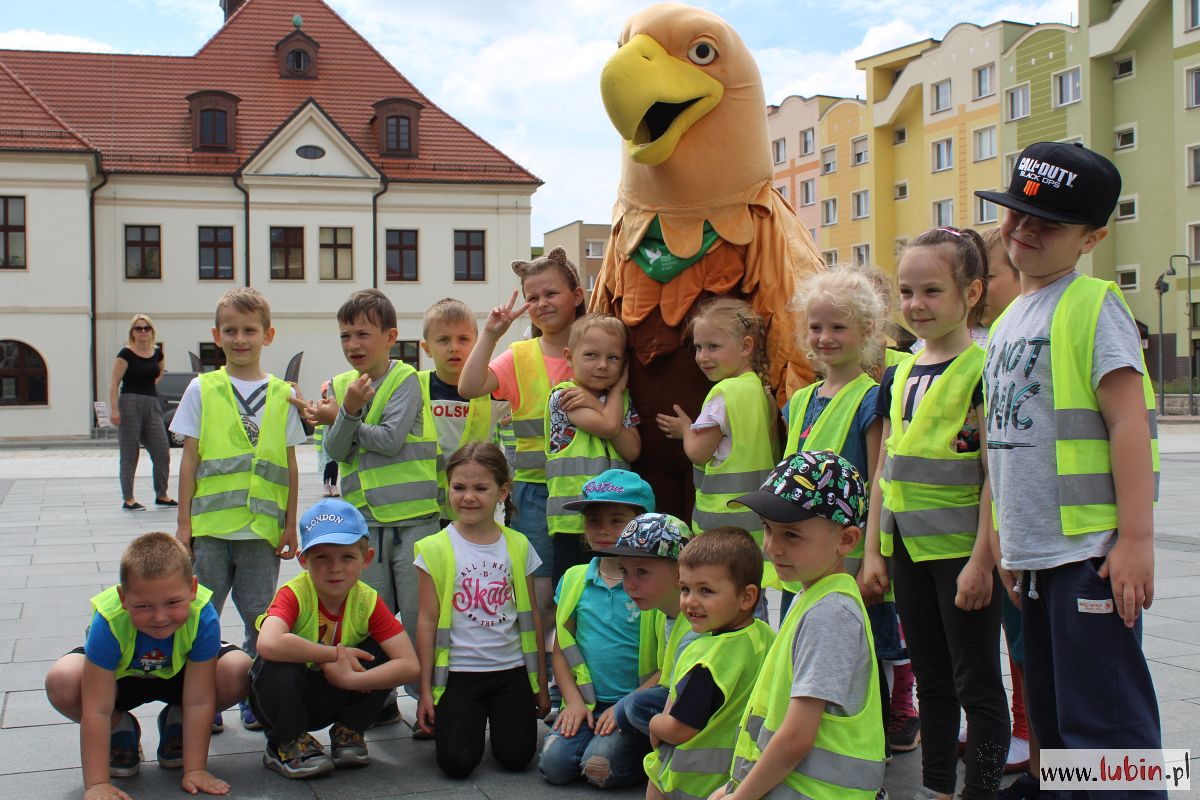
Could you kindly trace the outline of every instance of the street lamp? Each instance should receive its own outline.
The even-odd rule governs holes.
[[[1164,280],[1165,276],[1172,276],[1176,274],[1174,267],[1169,263],[1168,270],[1157,277],[1154,287],[1158,295],[1158,318],[1159,323],[1157,348],[1158,356],[1159,398],[1158,406],[1160,415],[1165,413],[1165,386],[1163,341],[1164,335],[1163,310],[1163,296],[1169,289],[1169,284]]]
[[[1168,260],[1169,268],[1168,274],[1176,274],[1172,262],[1176,259],[1184,259],[1187,264],[1187,311],[1188,323],[1185,331],[1189,348],[1188,361],[1189,366],[1188,381],[1188,404],[1186,414],[1190,416],[1193,412],[1195,364],[1195,349],[1191,332],[1194,322],[1191,318],[1192,310],[1192,290],[1191,271],[1195,263],[1185,254],[1170,255]],[[1160,295],[1160,307],[1161,305],[1161,293]]]

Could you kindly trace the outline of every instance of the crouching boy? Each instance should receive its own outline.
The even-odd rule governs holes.
[[[883,783],[885,750],[876,662],[866,611],[854,577],[843,572],[843,561],[860,540],[866,519],[866,492],[858,470],[830,450],[796,453],[778,464],[761,488],[734,500],[756,512],[765,524],[764,549],[783,582],[801,582],[805,589],[792,605],[763,664],[744,715],[736,747],[730,784],[711,797],[762,798],[782,785],[788,792],[816,800],[874,799]]]
[[[366,522],[354,506],[340,499],[325,499],[313,506],[302,516],[300,562],[305,570],[280,588],[267,612],[259,620],[258,655],[251,669],[250,701],[257,718],[263,723],[267,738],[263,765],[289,778],[308,778],[327,773],[337,766],[365,765],[371,761],[362,735],[378,716],[390,689],[418,678],[419,668],[414,649],[403,627],[374,590],[358,578],[373,557]],[[308,731],[329,726],[332,759]]]
[[[747,531],[739,528],[725,527],[711,530],[687,543],[679,558],[680,609],[695,633],[710,634],[690,644],[678,659],[665,710],[651,719],[649,729],[655,750],[645,757],[644,767],[649,780],[646,799],[657,800],[666,797],[706,797],[728,781],[741,720],[764,657],[776,636],[768,624],[753,617],[761,593],[762,551]]]
[[[215,713],[236,703],[247,691],[248,656],[235,646],[221,643],[219,619],[209,600],[211,592],[196,582],[188,550],[169,533],[153,532],[136,537],[121,555],[119,584],[90,599],[94,610],[85,645],[61,657],[48,672],[45,683],[48,700],[60,713],[81,724],[81,755],[86,799],[128,798],[110,782],[111,778],[137,775],[141,761],[140,726],[130,711],[150,701],[167,703],[158,716],[159,745],[157,755],[160,768],[183,768],[181,787],[190,793],[227,794],[230,785],[206,772],[208,749]]]

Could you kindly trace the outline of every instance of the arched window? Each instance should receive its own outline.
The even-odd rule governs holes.
[[[220,109],[205,109],[200,112],[200,147],[226,147],[228,143],[227,128],[227,112]]]
[[[48,401],[48,373],[44,360],[36,350],[23,342],[12,340],[0,340],[0,406],[37,405],[46,405]]]
[[[195,92],[187,96],[189,110],[193,151],[232,152],[236,146],[236,125],[239,97],[224,91],[208,89]]]
[[[420,113],[423,107],[420,103],[406,98],[394,97],[381,100],[374,104],[375,115],[371,120],[377,131],[378,145],[381,155],[392,157],[417,157],[420,143],[419,125]]]

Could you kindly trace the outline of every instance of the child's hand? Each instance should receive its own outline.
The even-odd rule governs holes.
[[[506,305],[501,305],[493,308],[489,314],[484,326],[483,333],[496,340],[500,339],[508,330],[512,322],[524,314],[532,304],[527,302],[514,312],[514,307],[518,297],[518,291],[514,289],[510,302]]]
[[[536,697],[536,706],[538,718],[541,719],[548,715],[550,711],[550,703],[548,690],[543,686],[538,693]]]
[[[297,534],[296,529],[292,528],[284,531],[281,537],[279,545],[275,550],[275,555],[280,558],[286,560],[292,559],[297,553],[298,548],[297,543]]]
[[[366,373],[362,373],[348,385],[343,403],[346,413],[351,416],[358,416],[363,408],[374,397],[375,389],[372,385],[370,376]]]
[[[435,708],[431,694],[422,692],[418,702],[417,715],[417,723],[421,730],[428,734],[434,733]]]
[[[1112,592],[1117,611],[1127,627],[1133,628],[1143,608],[1148,609],[1153,602],[1154,558],[1152,537],[1135,538],[1123,536],[1118,532],[1117,541],[1098,571],[1100,578],[1111,580]]]
[[[686,432],[691,426],[692,420],[679,405],[675,403],[673,407],[676,412],[674,416],[661,413],[657,415],[657,423],[660,429],[667,438],[682,441]]]
[[[601,413],[604,407],[597,396],[582,387],[576,386],[560,391],[559,396],[559,406],[565,412],[571,412],[579,409],[588,408]]]
[[[130,796],[126,793],[120,790],[110,783],[100,783],[87,788],[84,793],[84,800],[131,800]]]
[[[955,599],[955,605],[960,609],[966,611],[976,611],[990,605],[993,587],[993,581],[991,571],[980,568],[974,558],[969,558],[957,577],[957,593]]]
[[[865,553],[856,579],[865,604],[873,605],[882,601],[890,585],[886,561],[883,557],[869,553]]]
[[[338,688],[350,691],[355,691],[359,689],[355,675],[365,671],[358,659],[364,658],[369,661],[374,659],[371,655],[358,648],[347,648],[339,643],[336,647],[337,657],[335,661],[322,663],[320,667],[327,681]]]
[[[204,770],[195,770],[184,773],[181,780],[181,785],[184,790],[193,795],[200,793],[212,795],[225,795],[229,793],[231,788],[227,782],[217,778]]]
[[[725,798],[732,797],[732,795],[728,793],[727,786],[722,786],[711,794],[707,800],[722,800]]]
[[[176,538],[187,548],[189,552],[192,552],[192,532],[190,518],[185,522],[177,522]]]
[[[1017,573],[997,566],[997,570],[1002,583],[1009,598],[1018,609],[1020,608],[1020,597],[1016,587],[1017,585]]]
[[[305,413],[308,423],[314,425],[331,425],[336,421],[339,408],[337,401],[332,397],[324,397],[318,401],[310,401]]]
[[[615,706],[609,706],[595,721],[594,728],[596,735],[603,736],[611,735],[617,728],[617,722],[615,716]]]
[[[592,712],[581,702],[569,703],[560,710],[554,729],[567,738],[572,738],[579,730],[584,721],[589,728],[594,728],[594,720]]]

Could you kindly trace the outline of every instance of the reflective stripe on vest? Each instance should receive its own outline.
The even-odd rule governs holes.
[[[360,580],[351,587],[343,603],[338,642],[348,647],[356,646],[368,637],[370,618],[376,607],[378,592]],[[284,585],[292,591],[297,601],[298,612],[289,632],[311,642],[319,642],[319,599],[309,573],[304,569]],[[256,619],[255,626],[258,631],[269,614],[265,612]],[[326,609],[332,614],[335,609]]]
[[[368,520],[383,523],[395,522],[438,513],[437,434],[429,402],[423,401],[419,429],[416,423],[406,435],[404,444],[399,453],[390,456],[360,447],[353,449],[349,461],[340,463],[341,498],[363,511]],[[388,402],[398,387],[416,371],[410,365],[394,361],[376,391],[370,407],[362,420],[363,425],[378,425]],[[347,387],[360,373],[351,370],[334,377],[332,383],[335,397],[339,405],[343,404]]]
[[[864,707],[854,716],[835,716],[824,711],[810,752],[769,797],[801,797],[813,800],[873,800],[884,779],[885,737],[880,721],[881,707],[876,660],[869,620],[853,577],[843,573],[835,573],[820,580],[796,598],[764,662],[747,705],[736,746],[732,777],[734,784],[743,781],[786,716],[793,673],[792,649],[801,619],[822,598],[835,592],[852,597],[861,612],[871,672]]]
[[[678,681],[699,665],[707,669],[725,700],[693,738],[677,746],[662,745],[644,758],[644,769],[651,782],[667,796],[693,796],[706,797],[729,780],[742,717],[761,665],[776,636],[770,626],[760,620],[754,620],[747,627],[719,635],[700,638],[691,643],[679,657],[669,696],[671,704],[677,700]]]
[[[418,372],[426,418],[434,420],[434,429],[437,446],[436,464],[438,488],[438,500],[441,518],[453,521],[456,517],[448,502],[448,483],[445,469],[447,461],[452,454],[443,451],[440,439],[437,435],[437,418],[433,415],[430,385],[431,369]],[[466,418],[462,433],[456,446],[455,451],[469,443],[490,441],[492,432],[491,420],[492,416],[491,398],[485,395],[470,400]]]
[[[268,377],[257,445],[252,446],[241,420],[241,413],[225,368],[199,375],[202,408],[195,491],[190,508],[193,536],[222,536],[249,529],[274,547],[278,546],[285,523],[289,492],[289,474],[286,431],[291,389],[285,382],[273,376]]]
[[[137,631],[123,606],[117,586],[111,587],[92,597],[90,601],[94,609],[108,622],[110,630],[120,649],[119,663],[115,671],[115,678],[119,679],[130,676],[169,679],[182,670],[196,638],[200,613],[211,597],[211,591],[198,583],[195,599],[190,602],[188,619],[172,636],[172,657],[169,667],[161,667],[147,672],[133,667],[131,663],[136,645]]]
[[[913,356],[895,369],[890,409],[890,431],[880,483],[883,506],[880,517],[882,555],[892,555],[895,534],[902,533],[908,553],[914,561],[966,557],[972,553],[979,525],[979,509],[983,472],[980,452],[959,453],[956,449],[957,438],[972,407],[971,400],[982,375],[984,351],[973,343],[955,358],[942,374],[933,380],[914,411],[912,420],[904,428],[903,413],[906,385],[917,357]]]
[[[583,533],[583,513],[564,509],[566,503],[583,499],[583,487],[588,481],[609,469],[630,469],[629,464],[620,457],[611,441],[576,428],[574,435],[566,447],[555,453],[546,453],[545,471],[548,495],[546,513],[549,535]],[[575,387],[574,381],[566,381],[554,387],[551,393]],[[627,391],[622,394],[623,412],[628,412],[630,398]],[[545,440],[548,449],[550,419],[548,413],[545,419]]]
[[[415,552],[423,558],[438,598],[439,610],[434,645],[434,662],[432,672],[432,689],[435,706],[444,694],[451,668],[450,660],[452,611],[456,565],[454,549],[447,530],[423,538],[415,543]],[[529,542],[523,534],[506,527],[501,528],[513,576],[512,583],[522,655],[534,696],[541,692],[538,671],[542,650],[537,634],[528,589],[528,582],[523,575],[527,561]]]
[[[516,468],[514,480],[519,482],[546,483],[545,466],[544,420],[550,391],[549,377],[539,338],[513,342],[510,348],[513,353],[515,375],[520,397],[520,406],[512,408],[512,428],[516,438]]]

